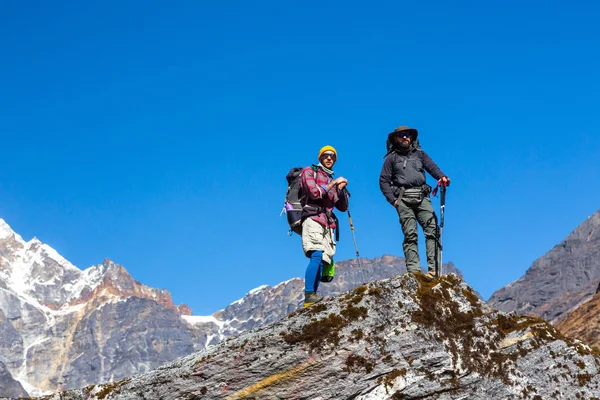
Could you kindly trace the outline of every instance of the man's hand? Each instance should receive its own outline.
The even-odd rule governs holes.
[[[338,189],[342,190],[347,185],[348,181],[347,179],[342,177],[338,177],[334,182],[338,182],[336,184],[338,188]]]
[[[441,178],[441,180],[444,185],[445,186],[449,186],[450,184],[450,178],[449,178],[446,176],[445,176]]]
[[[339,177],[329,183],[326,187],[328,192],[330,191],[335,187],[342,189],[346,186],[348,182],[347,179],[346,179],[342,177]]]

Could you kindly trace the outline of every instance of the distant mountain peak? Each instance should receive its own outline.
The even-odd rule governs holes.
[[[0,217],[0,240],[7,239],[13,239],[15,240],[22,245],[25,245],[25,242],[20,235],[13,231],[11,227],[2,219]]]
[[[41,394],[64,387],[108,380],[124,371],[139,372],[173,358],[174,354],[183,355],[193,351],[199,333],[185,324],[180,315],[192,315],[191,309],[185,304],[175,306],[168,290],[149,287],[133,279],[124,267],[109,259],[82,271],[69,262],[53,248],[35,237],[25,243],[4,220],[0,220],[0,331],[4,335],[0,344],[0,397],[9,393],[3,386],[10,382],[11,376],[18,380],[29,394]],[[10,373],[5,377],[1,376],[4,365]]]
[[[490,305],[503,311],[514,311],[521,314],[528,314],[542,317],[552,322],[556,322],[571,310],[590,299],[595,292],[600,282],[600,209],[587,218],[579,225],[560,243],[534,262],[522,277],[497,291],[491,296],[489,301]]]
[[[67,260],[53,248],[35,237],[26,242],[2,219],[0,219],[0,238],[8,241],[5,245],[6,249],[3,253],[3,260],[0,260],[0,274],[13,292],[24,299],[34,302],[48,313],[58,310],[65,309],[89,300],[92,296],[102,294],[126,298],[130,296],[136,296],[156,301],[166,307],[188,315],[191,311],[187,305],[174,306],[169,291],[162,289],[155,289],[135,281],[124,267],[107,258],[100,264],[82,271]]]

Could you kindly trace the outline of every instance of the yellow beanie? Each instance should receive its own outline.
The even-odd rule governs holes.
[[[327,145],[323,147],[322,147],[319,152],[318,159],[320,160],[321,157],[324,152],[330,151],[334,153],[337,159],[337,152],[334,147],[330,146],[331,145]]]

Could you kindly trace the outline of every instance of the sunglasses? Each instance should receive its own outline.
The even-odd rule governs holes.
[[[332,160],[336,160],[336,155],[333,153],[323,153],[321,157],[321,158],[325,159],[327,158],[331,158]]]
[[[406,132],[402,132],[397,134],[397,137],[402,138],[408,138],[412,136],[410,133]]]

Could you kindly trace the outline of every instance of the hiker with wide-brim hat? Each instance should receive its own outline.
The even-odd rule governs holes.
[[[334,172],[332,168],[337,160],[337,151],[331,146],[323,146],[318,153],[319,163],[303,169],[300,178],[300,187],[304,194],[301,200],[303,220],[302,227],[302,244],[304,253],[310,260],[305,272],[305,293],[304,308],[323,299],[317,293],[321,280],[323,267],[333,265],[333,259],[336,249],[336,239],[333,231],[338,229],[337,218],[333,212],[334,207],[343,212],[347,210],[348,205],[347,198],[343,190],[348,182],[344,177],[333,178]]]
[[[418,250],[418,238],[417,221],[423,229],[426,240],[426,250],[428,271],[426,275],[427,279],[433,279],[435,275],[435,265],[439,262],[440,252],[437,221],[429,195],[431,191],[431,186],[427,185],[425,171],[445,186],[450,185],[450,180],[420,147],[418,140],[418,130],[406,126],[400,126],[387,135],[387,152],[379,180],[380,188],[386,199],[397,211],[404,236],[403,247],[407,270],[413,273],[420,272],[420,260]]]

